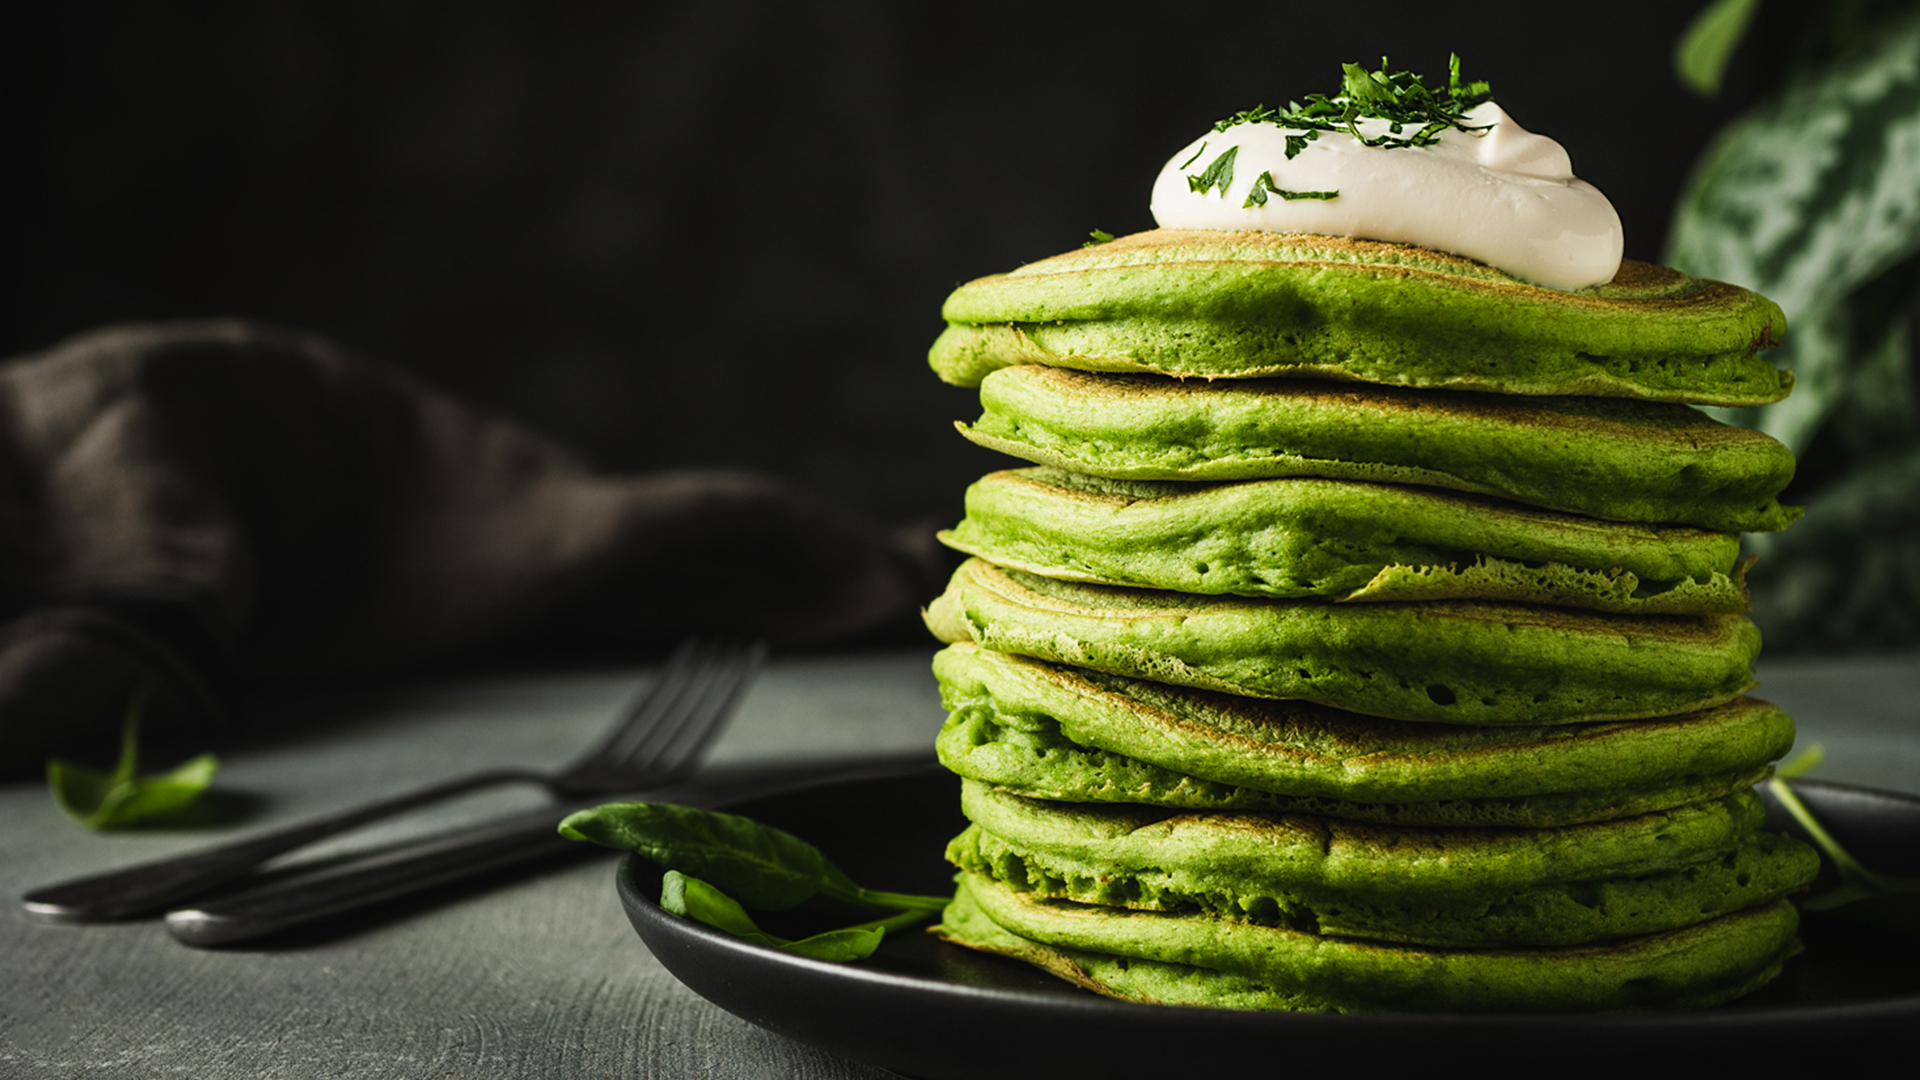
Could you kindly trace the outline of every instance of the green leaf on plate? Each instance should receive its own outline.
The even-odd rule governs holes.
[[[736,815],[666,803],[610,803],[571,814],[559,826],[560,835],[638,853],[667,870],[675,870],[708,881],[754,910],[783,911],[819,894],[871,906],[940,910],[948,898],[870,891],[854,883],[815,847],[785,831]]]
[[[1920,933],[1920,878],[1905,878],[1879,874],[1866,868],[1832,837],[1792,789],[1788,781],[1807,772],[1821,760],[1822,750],[1817,744],[1778,769],[1775,777],[1768,781],[1770,791],[1833,864],[1841,881],[1837,887],[1798,902],[1802,910],[1822,912],[1907,933]]]
[[[652,803],[611,803],[570,814],[559,826],[560,835],[636,853],[663,867],[662,909],[696,920],[758,945],[824,960],[841,961],[861,959],[873,953],[888,932],[922,922],[945,907],[948,898],[870,890],[855,884],[815,847],[789,833],[742,816],[672,804]],[[888,917],[791,941],[766,933],[753,922],[746,909],[781,911],[818,895],[897,911]]]
[[[787,940],[762,931],[739,903],[711,884],[675,871],[664,874],[660,904],[665,911],[704,923],[755,944],[817,959],[840,962],[863,959],[873,953],[885,936],[886,928],[877,922],[825,932],[796,940]],[[925,918],[924,914],[915,912],[916,918]]]
[[[217,768],[217,759],[211,754],[202,754],[167,772],[140,777],[138,747],[140,728],[156,682],[149,674],[136,684],[129,696],[122,727],[119,757],[112,771],[104,771],[56,757],[47,760],[48,782],[57,805],[67,814],[93,830],[106,830],[140,824],[164,823],[197,803],[210,785]]]

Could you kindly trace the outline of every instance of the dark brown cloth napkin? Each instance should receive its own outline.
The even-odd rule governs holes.
[[[210,739],[229,714],[235,686],[260,675],[400,668],[518,642],[653,643],[705,628],[765,633],[777,642],[811,644],[850,637],[905,618],[938,589],[943,565],[929,528],[889,530],[759,473],[714,470],[604,476],[555,443],[311,334],[231,320],[108,327],[0,365],[0,774],[34,773],[50,753],[99,755],[116,733],[129,690],[143,671],[161,678],[155,722]],[[635,402],[635,424],[651,409],[709,409],[724,424],[725,402]]]

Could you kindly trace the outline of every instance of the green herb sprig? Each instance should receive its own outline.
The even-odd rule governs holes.
[[[1798,902],[1803,911],[1825,912],[1890,929],[1920,934],[1920,878],[1895,877],[1872,872],[1845,850],[1823,827],[1786,781],[1812,770],[1824,754],[1817,743],[1791,761],[1780,766],[1768,784],[1770,792],[1832,862],[1841,881],[1837,887]]]
[[[1389,70],[1388,58],[1382,57],[1380,70],[1371,72],[1356,64],[1343,64],[1344,77],[1341,92],[1333,96],[1309,94],[1304,105],[1291,101],[1284,110],[1256,106],[1215,123],[1216,133],[1243,123],[1266,123],[1300,131],[1287,137],[1285,155],[1290,161],[1322,132],[1345,132],[1369,147],[1403,148],[1433,145],[1450,128],[1471,132],[1485,131],[1492,126],[1465,123],[1466,113],[1492,97],[1485,81],[1462,82],[1458,55],[1450,55],[1448,85],[1442,89],[1428,88],[1419,74]],[[1387,131],[1375,136],[1363,136],[1358,124],[1365,119],[1383,119],[1390,123]]]
[[[50,789],[58,808],[90,829],[98,831],[145,824],[158,824],[180,817],[204,796],[219,765],[213,754],[202,754],[165,773],[139,776],[139,732],[157,680],[150,673],[139,680],[129,694],[122,725],[119,758],[111,771],[103,771],[58,757],[48,758],[46,769]]]
[[[854,960],[869,956],[889,932],[924,921],[944,908],[949,898],[871,890],[856,884],[813,846],[787,832],[741,816],[666,803],[609,803],[570,815],[559,826],[560,835],[637,853],[664,868],[661,907],[764,946],[825,960]],[[791,941],[763,932],[745,910],[783,911],[817,895],[896,912],[887,917]]]

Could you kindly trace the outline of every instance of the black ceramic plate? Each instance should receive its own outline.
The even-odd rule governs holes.
[[[1639,1067],[1661,1060],[1777,1067],[1790,1058],[1820,1059],[1828,1068],[1861,1052],[1920,1036],[1920,939],[1892,935],[1830,916],[1808,915],[1802,925],[1807,948],[1775,984],[1741,1003],[1695,1013],[1552,1015],[1271,1014],[1128,1004],[1081,991],[1023,964],[950,946],[918,933],[895,935],[869,960],[843,966],[756,947],[658,908],[659,871],[630,856],[618,870],[618,891],[632,924],[655,955],[685,984],[719,1006],[768,1030],[919,1078],[1123,1076],[1187,1074],[1199,1067],[1303,1075],[1305,1070],[1431,1067],[1452,1058],[1483,1073],[1601,1065]],[[945,842],[962,828],[956,779],[934,767],[895,777],[842,783],[739,805],[736,810],[815,842],[858,881],[871,887],[938,894],[951,889],[951,871],[941,857]],[[1920,798],[1804,780],[1795,789],[1839,841],[1869,866],[1888,874],[1920,875]]]

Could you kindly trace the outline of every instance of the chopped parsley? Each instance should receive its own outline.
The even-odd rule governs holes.
[[[1111,242],[1115,239],[1115,235],[1100,229],[1094,229],[1089,233],[1090,239],[1082,244],[1083,248],[1089,248]]]
[[[1280,188],[1275,184],[1269,171],[1263,171],[1256,179],[1243,204],[1243,209],[1266,205],[1268,193],[1276,194],[1285,200],[1327,200],[1335,198],[1339,195],[1338,190],[1324,191],[1297,191]]]
[[[1434,145],[1449,127],[1475,133],[1491,126],[1466,124],[1465,113],[1492,97],[1485,81],[1461,82],[1459,56],[1450,56],[1448,85],[1443,89],[1429,89],[1417,73],[1389,71],[1385,56],[1378,71],[1370,72],[1358,64],[1345,64],[1342,90],[1336,95],[1308,94],[1305,106],[1291,101],[1284,110],[1257,106],[1216,122],[1214,130],[1221,133],[1238,124],[1265,123],[1300,131],[1286,136],[1286,157],[1291,160],[1322,132],[1344,131],[1367,146],[1392,148]],[[1371,137],[1362,134],[1358,125],[1363,118],[1389,121],[1388,131]]]
[[[1197,176],[1187,175],[1190,191],[1204,193],[1217,186],[1223,195],[1232,184],[1234,173],[1234,161],[1239,148],[1237,145],[1227,149],[1217,156],[1204,171]]]

